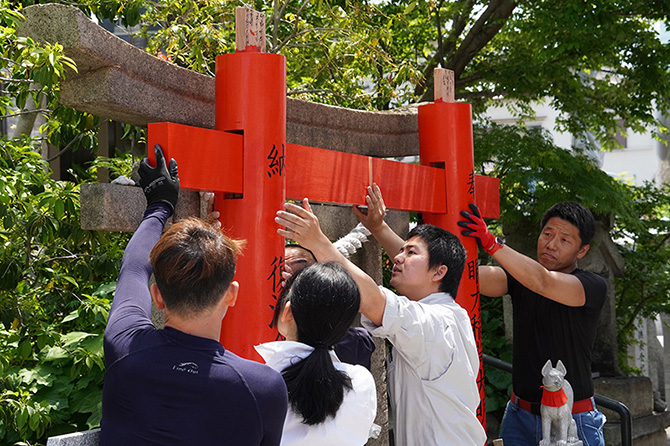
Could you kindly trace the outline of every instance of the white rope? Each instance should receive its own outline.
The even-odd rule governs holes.
[[[333,244],[338,250],[341,253],[347,258],[361,248],[363,243],[366,242],[371,234],[360,222],[358,225],[351,230],[348,234],[334,242]]]

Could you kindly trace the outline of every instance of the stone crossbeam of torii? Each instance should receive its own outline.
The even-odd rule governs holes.
[[[238,267],[243,303],[225,319],[222,337],[224,345],[236,344],[232,350],[249,358],[252,344],[272,339],[274,329],[268,325],[272,295],[276,297],[280,279],[276,272],[283,255],[283,240],[276,235],[273,217],[285,198],[309,197],[318,202],[353,205],[364,204],[364,187],[373,181],[380,184],[390,209],[421,211],[426,221],[460,234],[457,224],[459,211],[476,199],[486,217],[498,216],[497,180],[473,175],[471,114],[469,104],[453,103],[453,81],[446,69],[436,74],[436,90],[439,96],[434,103],[410,110],[382,113],[355,111],[286,98],[285,59],[281,55],[261,53],[255,44],[243,46],[236,53],[217,57],[217,80],[169,64],[121,41],[94,24],[77,9],[59,5],[35,5],[23,11],[27,19],[19,32],[36,40],[62,43],[68,56],[74,59],[80,72],[70,75],[60,89],[63,104],[126,124],[149,125],[149,145],[160,143],[168,155],[177,158],[183,190],[215,190],[223,224],[235,237],[247,239],[249,246]],[[133,230],[141,218],[144,202],[139,189],[107,185],[94,185],[82,189],[82,226],[88,229]],[[476,241],[465,239],[469,259],[457,300],[470,312],[481,353],[481,328],[479,324]],[[384,160],[379,157],[414,155],[421,146],[421,166]],[[193,196],[176,210],[183,215],[196,213]],[[246,17],[257,13],[246,9]],[[480,372],[479,383],[483,391],[483,379]],[[441,91],[440,80],[446,83]]]

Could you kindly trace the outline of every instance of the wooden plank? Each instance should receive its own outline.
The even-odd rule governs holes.
[[[363,156],[293,144],[286,144],[286,167],[287,171],[286,194],[289,199],[301,199],[306,197],[315,202],[352,205],[365,205],[366,187],[373,182],[377,183],[382,190],[387,208],[391,209],[420,212],[446,213],[447,194],[444,169]],[[476,202],[485,218],[499,218],[498,178],[475,175]]]
[[[293,144],[286,144],[286,197],[294,199],[308,198],[315,202],[350,205],[365,205],[366,186],[374,182],[383,190],[385,203],[389,209],[420,212],[446,213],[447,193],[444,169],[394,161]],[[161,144],[167,160],[173,156],[178,162],[181,187],[186,190],[202,190],[227,193],[244,193],[242,173],[243,153],[243,135],[170,123],[151,123],[149,127],[148,145]],[[475,175],[476,203],[485,218],[499,218],[498,178]],[[154,163],[153,150],[149,150],[150,160]]]
[[[251,51],[266,52],[266,37],[265,14],[246,7],[237,7],[235,11],[236,41],[236,51],[242,51],[249,50]]]
[[[434,102],[455,102],[455,88],[454,71],[442,68],[434,68]]]
[[[385,203],[389,209],[442,213],[446,212],[444,170],[430,167],[316,148],[293,144],[287,144],[286,162],[287,174],[287,197],[297,199],[307,197],[316,202],[356,205],[365,205],[366,186],[372,181],[378,184],[384,193]]]
[[[485,218],[500,218],[500,213],[499,184],[499,179],[495,177],[475,175],[475,201],[480,210],[481,215]]]
[[[180,180],[180,187],[189,190],[198,190],[233,193],[243,193],[243,139],[242,135],[172,123],[150,123],[148,133],[149,160],[155,164],[153,147],[156,143],[161,145],[167,161],[172,157],[177,161]]]

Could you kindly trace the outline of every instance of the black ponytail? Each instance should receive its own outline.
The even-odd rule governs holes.
[[[334,368],[329,351],[339,341],[343,338],[358,312],[360,305],[360,295],[358,287],[353,279],[341,265],[333,263],[311,265],[302,270],[294,279],[288,288],[286,299],[291,302],[291,310],[298,330],[298,341],[314,347],[314,351],[308,356],[283,370],[282,374],[287,386],[289,401],[292,409],[303,417],[303,422],[309,426],[324,422],[327,417],[334,417],[342,403],[345,392],[352,389],[351,378],[345,373]]]

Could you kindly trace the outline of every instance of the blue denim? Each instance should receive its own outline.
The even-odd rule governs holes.
[[[500,438],[502,438],[505,446],[537,446],[542,438],[542,430],[541,417],[533,414],[521,408],[510,401],[507,405],[500,429]],[[605,446],[603,431],[603,427],[606,421],[606,417],[600,411],[595,410],[573,414],[577,427],[579,440],[582,440],[584,446]]]

